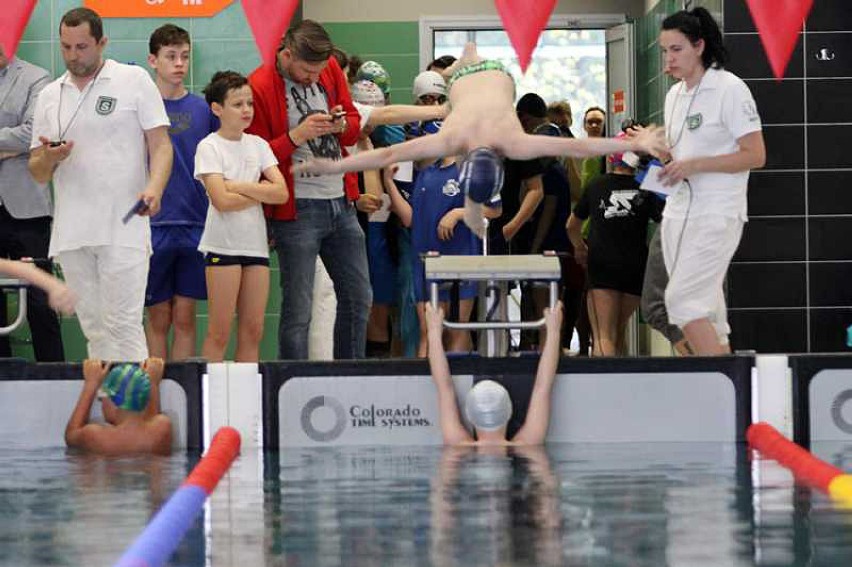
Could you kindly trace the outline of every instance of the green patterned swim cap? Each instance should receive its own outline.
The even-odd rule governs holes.
[[[365,61],[358,70],[356,76],[356,80],[366,80],[375,83],[386,96],[390,92],[390,77],[388,73],[381,64],[374,61]]]
[[[149,399],[151,385],[149,375],[136,364],[125,363],[113,366],[101,386],[101,391],[107,395],[118,408],[139,413],[146,407]]]

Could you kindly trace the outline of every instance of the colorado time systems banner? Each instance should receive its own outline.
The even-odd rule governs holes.
[[[280,390],[278,398],[280,446],[353,445],[440,445],[442,441],[436,390],[429,375],[423,376],[355,376],[295,377],[288,380]],[[472,385],[472,376],[456,377],[457,395],[462,396]]]

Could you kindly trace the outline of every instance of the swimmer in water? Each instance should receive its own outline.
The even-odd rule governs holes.
[[[554,309],[546,308],[544,314],[546,325],[546,336],[544,348],[541,353],[536,376],[524,424],[511,440],[506,439],[507,424],[512,414],[512,403],[507,390],[495,381],[485,380],[478,382],[470,391],[465,400],[464,409],[467,419],[474,427],[474,435],[466,429],[460,417],[452,378],[442,342],[444,314],[441,309],[435,310],[429,302],[425,307],[428,336],[428,357],[433,380],[438,391],[440,422],[444,445],[539,445],[544,443],[549,423],[551,407],[551,392],[560,356],[560,332],[562,320],[562,305],[560,301]]]
[[[65,439],[68,446],[96,454],[116,456],[139,454],[157,454],[166,455],[171,452],[172,431],[169,416],[159,413],[160,387],[164,369],[163,359],[149,358],[142,365],[122,364],[110,368],[110,363],[98,360],[86,360],[83,364],[84,385],[75,408],[66,426]],[[90,411],[96,397],[101,400],[103,414],[107,424],[89,423]]]

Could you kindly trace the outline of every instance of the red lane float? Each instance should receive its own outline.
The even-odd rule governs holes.
[[[772,426],[764,422],[760,422],[750,426],[746,434],[749,445],[767,457],[777,461],[790,470],[798,481],[811,487],[819,489],[845,505],[852,506],[852,475],[845,474],[844,471],[817,458],[809,452],[782,435]]]

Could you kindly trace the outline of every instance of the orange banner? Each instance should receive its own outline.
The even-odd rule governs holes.
[[[138,18],[161,17],[209,17],[215,15],[231,4],[234,0],[84,0],[84,6],[96,11],[102,18]]]

